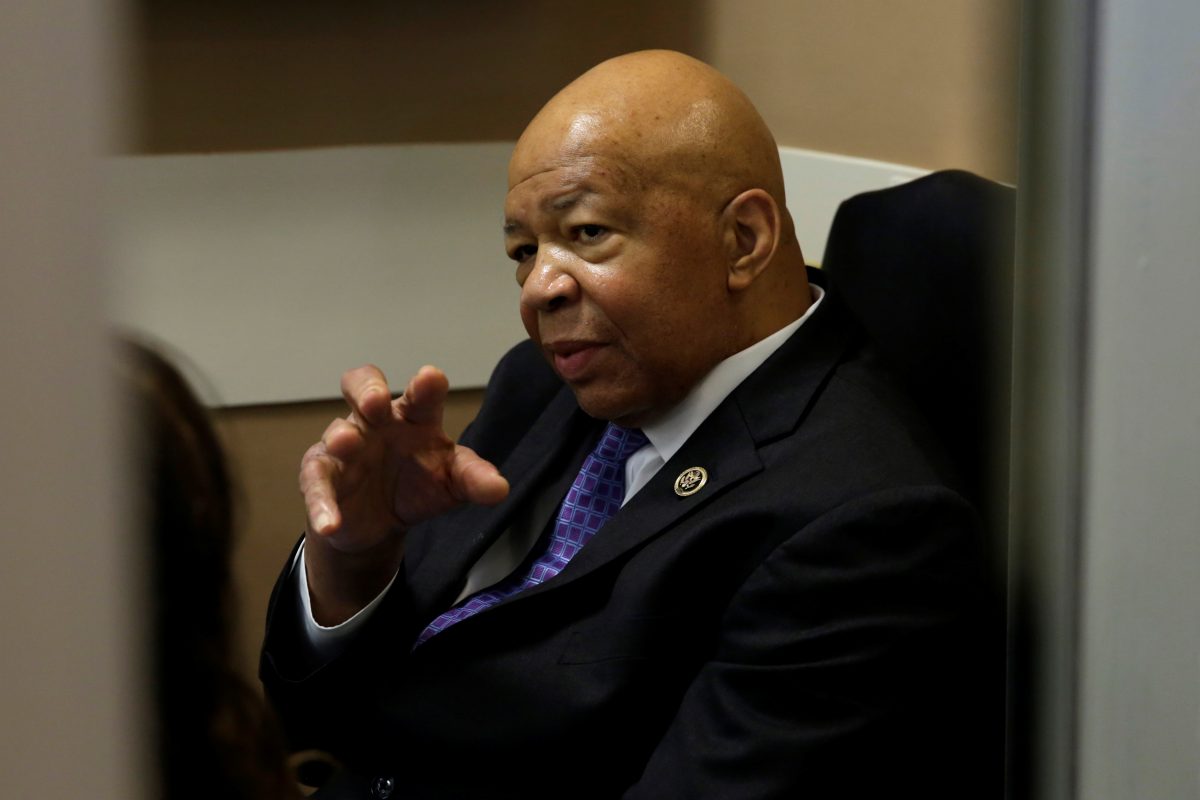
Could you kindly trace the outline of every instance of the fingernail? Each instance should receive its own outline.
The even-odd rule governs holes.
[[[327,511],[320,511],[317,515],[314,521],[315,528],[315,532],[320,533],[324,531],[332,525],[332,515]]]

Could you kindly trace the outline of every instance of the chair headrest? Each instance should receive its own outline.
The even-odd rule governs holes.
[[[1009,321],[1007,312],[1014,243],[1015,190],[964,171],[939,171],[903,185],[855,196],[840,204],[829,235],[823,267],[828,272],[831,286],[861,324],[872,342],[928,417],[978,501],[982,484],[990,415],[1006,405]]]

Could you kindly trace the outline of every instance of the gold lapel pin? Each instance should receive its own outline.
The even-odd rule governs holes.
[[[702,467],[696,466],[684,470],[677,478],[674,485],[674,492],[681,497],[686,497],[695,494],[706,484],[708,477],[707,471]]]

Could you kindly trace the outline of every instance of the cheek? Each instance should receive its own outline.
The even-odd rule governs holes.
[[[540,338],[538,332],[538,314],[536,310],[529,307],[524,304],[520,304],[519,311],[522,323],[530,339],[536,342],[540,342]]]

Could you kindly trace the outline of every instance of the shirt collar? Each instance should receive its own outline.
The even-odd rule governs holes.
[[[803,315],[774,333],[718,363],[676,406],[653,423],[643,426],[642,430],[664,464],[672,457],[703,422],[734,389],[763,363],[812,316],[825,294],[824,290],[814,283],[810,283],[812,302]]]

